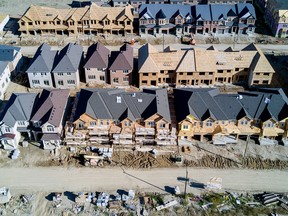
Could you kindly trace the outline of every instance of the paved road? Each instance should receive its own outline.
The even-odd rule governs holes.
[[[11,188],[12,193],[31,192],[36,191],[40,192],[63,191],[115,191],[118,189],[140,189],[148,191],[159,191],[164,190],[165,186],[174,186],[178,185],[183,192],[184,183],[177,180],[177,177],[185,177],[185,168],[149,169],[151,170],[125,170],[125,172],[120,168],[67,168],[49,167],[47,168],[37,167],[35,168],[0,168],[0,186],[6,186]],[[198,183],[206,183],[210,177],[219,177],[223,179],[223,188],[238,191],[263,191],[288,192],[288,172],[284,171],[274,170],[270,171],[230,169],[222,170],[214,169],[188,168],[189,178]],[[196,193],[201,191],[197,188],[193,187],[188,187],[188,191]]]
[[[280,45],[262,44],[258,44],[258,48],[259,46],[265,53],[278,52],[284,52],[288,54],[288,45]],[[164,46],[170,46],[175,49],[179,49],[196,47],[201,48],[207,48],[212,45],[212,44],[201,44],[193,46],[189,45],[181,44],[168,44]],[[38,46],[23,46],[22,49],[22,53],[26,56],[31,56],[35,53]],[[219,50],[223,50],[230,46],[233,47],[233,45],[231,44],[213,44]],[[246,44],[235,44],[235,50],[239,50],[248,45]],[[119,49],[120,46],[107,46],[111,51]],[[135,43],[134,48],[135,48],[134,53],[136,55],[138,51],[137,51],[141,45]],[[163,45],[154,45],[160,50],[162,50]],[[53,46],[52,49],[61,49],[61,47],[55,46]],[[87,46],[84,46],[84,50],[86,53],[87,49]]]

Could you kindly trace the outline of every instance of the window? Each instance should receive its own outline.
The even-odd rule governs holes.
[[[96,124],[97,126],[96,121],[91,121],[90,124],[90,126],[96,126]]]
[[[129,81],[129,77],[123,77],[123,82],[128,82]]]
[[[68,71],[67,75],[71,75],[70,71],[69,73]]]
[[[86,70],[90,70],[90,68],[86,68]]]
[[[127,21],[127,25],[130,25],[132,23],[129,21]]]
[[[64,85],[63,80],[59,80],[58,83],[58,85]]]
[[[96,79],[96,76],[94,75],[88,75],[88,79]]]
[[[213,75],[213,72],[209,72],[209,75]]]
[[[239,123],[242,125],[248,125],[248,121],[247,120],[243,120]]]
[[[113,78],[113,82],[115,83],[119,83],[119,78]]]
[[[67,83],[70,84],[75,84],[75,80],[67,80]]]
[[[201,76],[205,75],[205,72],[200,72],[199,75]]]
[[[131,122],[127,122],[127,121],[123,124],[126,126],[131,126]]]
[[[5,130],[6,133],[9,133],[10,132],[10,128],[8,127],[6,127]]]
[[[104,125],[104,123],[102,119],[100,122],[100,125]]]
[[[79,130],[80,129],[84,127],[84,125],[81,121],[78,125]]]
[[[47,131],[49,132],[53,132],[54,131],[54,127],[50,126],[47,126]]]
[[[183,125],[183,130],[188,130],[189,129],[189,125]]]
[[[212,127],[213,121],[209,119],[206,123],[207,128],[208,127]]]
[[[44,85],[48,85],[49,87],[49,81],[48,80],[44,80]]]
[[[116,73],[116,70],[112,70],[112,73]]]
[[[231,70],[227,70],[227,73],[231,73]]]
[[[239,71],[240,69],[239,68],[235,68],[235,71]]]
[[[143,73],[143,76],[148,76],[150,74],[147,73]]]
[[[45,75],[46,77],[46,73],[41,73],[41,76]]]
[[[179,75],[183,75],[183,72],[180,72]]]
[[[40,84],[40,81],[38,80],[32,80],[32,83],[35,84]]]
[[[25,126],[25,122],[23,121],[18,121],[18,125],[21,126]]]
[[[218,73],[223,73],[223,70],[218,70]]]
[[[150,127],[155,126],[155,122],[154,121],[150,121],[149,123],[148,121],[148,126],[152,126]]]
[[[159,127],[161,128],[165,128],[166,124],[165,126],[165,123],[160,123]]]
[[[123,70],[123,73],[126,74],[130,71],[127,70]]]
[[[269,81],[268,80],[264,80],[263,79],[262,84],[269,84]]]
[[[105,81],[105,76],[100,76],[100,80],[103,81]]]
[[[59,76],[63,76],[63,73],[58,73]]]
[[[269,73],[263,73],[264,76],[269,76]]]
[[[37,74],[38,73],[33,73],[33,76],[36,76]]]
[[[97,68],[98,71],[104,71],[103,68]]]

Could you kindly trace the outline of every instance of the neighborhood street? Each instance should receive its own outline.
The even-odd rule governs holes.
[[[0,169],[0,186],[5,186],[10,188],[13,194],[39,192],[64,191],[115,191],[118,189],[133,189],[147,191],[163,192],[165,186],[172,187],[178,185],[183,192],[184,188],[184,181],[179,181],[179,177],[183,179],[186,174],[185,168],[171,168],[159,169],[137,170],[122,170],[120,167],[116,168],[80,168],[70,167],[66,168],[56,167],[45,167],[17,168],[9,167]],[[210,177],[219,177],[223,179],[223,190],[228,189],[234,191],[261,191],[288,192],[288,172],[277,170],[266,170],[216,169],[188,168],[188,176],[195,187],[188,187],[188,192],[200,193],[199,186],[201,187],[202,183],[206,184]]]

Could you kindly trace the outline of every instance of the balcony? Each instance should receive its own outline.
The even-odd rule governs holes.
[[[144,135],[153,135],[151,136],[155,135],[155,129],[153,128],[136,127],[136,133],[135,131],[136,136],[141,135],[139,136]]]

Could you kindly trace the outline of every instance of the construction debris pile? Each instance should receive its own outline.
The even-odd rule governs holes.
[[[116,165],[120,165],[124,166],[128,168],[148,168],[167,167],[171,167],[175,166],[172,160],[171,161],[171,156],[170,154],[160,155],[156,155],[152,153],[148,152],[135,151],[133,152],[118,152],[113,155],[113,161]]]
[[[185,159],[183,163],[185,165],[191,167],[202,167],[219,168],[226,168],[239,167],[240,163],[234,160],[227,158],[222,157],[218,155],[217,156],[207,155],[206,155],[201,158],[202,159],[193,160],[189,160]]]
[[[287,169],[288,167],[288,161],[280,160],[263,159],[259,157],[245,157],[247,158],[243,158],[242,161],[243,166],[250,169]]]

